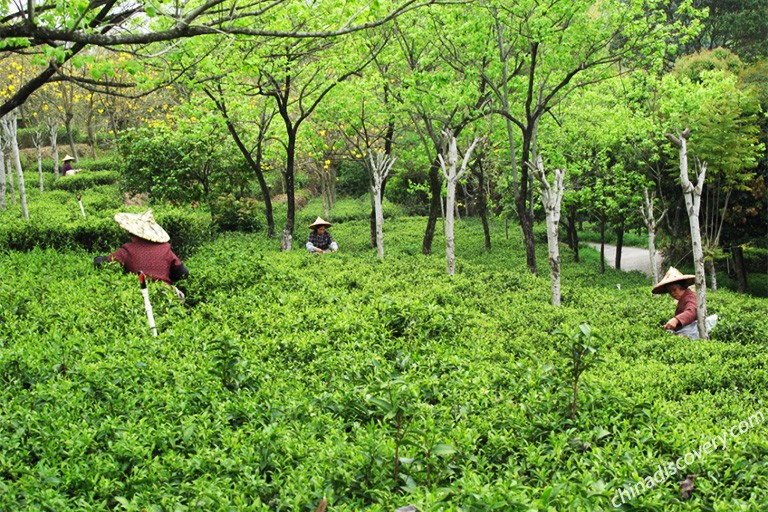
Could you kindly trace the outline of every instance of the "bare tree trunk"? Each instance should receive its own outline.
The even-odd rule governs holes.
[[[658,284],[660,278],[656,255],[656,249],[655,242],[657,223],[662,221],[667,212],[666,208],[657,220],[655,217],[653,207],[655,196],[655,192],[651,192],[650,196],[647,187],[644,191],[644,204],[641,211],[648,233],[648,241],[650,260],[650,267],[652,275],[653,285]]]
[[[576,222],[577,209],[575,205],[571,205],[568,209],[567,222],[567,230],[569,242],[569,246],[572,250],[574,254],[574,260],[577,264],[580,262],[579,243],[578,232]]]
[[[47,118],[46,122],[52,150],[52,156],[54,164],[54,173],[55,179],[58,179],[60,175],[59,154],[58,141],[57,143],[58,135],[58,124],[54,118]]]
[[[36,150],[38,172],[39,184],[39,191],[44,193],[44,180],[42,162],[42,156],[43,138],[44,134],[41,130],[36,129],[33,134],[33,142],[35,146]]]
[[[706,286],[704,258],[699,219],[700,202],[705,179],[707,166],[706,162],[701,164],[701,170],[697,178],[697,182],[695,186],[690,182],[688,168],[687,139],[691,130],[687,128],[676,137],[670,133],[665,136],[680,148],[680,173],[681,185],[689,219],[697,289],[697,325],[700,339],[709,339],[705,321],[707,315],[706,302]]]
[[[449,275],[454,275],[455,271],[455,254],[454,221],[456,190],[457,183],[466,172],[471,153],[479,141],[478,137],[475,138],[465,153],[461,164],[461,168],[457,171],[458,157],[458,152],[456,138],[451,132],[446,130],[442,133],[449,141],[445,160],[442,154],[438,154],[440,165],[447,184],[447,193],[445,211],[445,228],[446,250],[447,271]]]
[[[621,270],[621,258],[623,246],[624,230],[624,225],[623,220],[619,227],[615,231],[617,236],[615,254],[615,267],[617,270]]]
[[[7,184],[5,164],[4,150],[3,146],[4,140],[1,133],[0,136],[0,210],[7,210],[6,200]]]
[[[747,273],[745,266],[743,255],[743,247],[739,245],[733,247],[731,250],[734,264],[734,268],[738,281],[738,293],[746,293],[748,288]]]
[[[605,230],[606,220],[603,214],[600,218],[600,273],[603,274],[605,273]]]
[[[371,181],[371,192],[374,210],[375,220],[375,232],[377,252],[380,258],[384,258],[383,231],[383,218],[382,191],[385,180],[396,160],[396,158],[390,156],[383,152],[377,152],[375,159],[373,154],[369,149],[368,154],[369,159],[368,162]]]
[[[281,251],[290,251],[292,248],[292,236],[291,231],[287,228],[285,228],[282,233],[281,242]]]
[[[430,197],[430,204],[428,220],[422,244],[422,253],[425,255],[431,255],[432,251],[432,244],[434,237],[435,229],[439,213],[442,208],[441,191],[441,184],[439,178],[439,162],[436,160],[431,163],[429,173]]]
[[[17,113],[14,111],[3,118],[3,129],[5,137],[9,141],[12,161],[16,169],[18,184],[19,197],[23,216],[25,220],[29,220],[29,216],[23,171],[20,159],[20,154],[17,135]]]
[[[554,169],[554,183],[550,184],[544,169],[542,156],[536,157],[536,165],[529,164],[533,176],[539,183],[539,190],[546,215],[548,248],[552,287],[552,305],[561,306],[560,258],[559,251],[558,229],[561,211],[561,205],[564,192],[563,184],[565,172],[560,169]]]
[[[76,148],[72,127],[72,122],[74,115],[71,113],[67,113],[65,117],[65,125],[68,141],[72,155],[76,161],[80,159]]]
[[[486,251],[491,251],[491,241],[490,230],[488,220],[488,209],[487,202],[485,181],[482,157],[479,157],[477,165],[471,167],[471,171],[477,176],[478,184],[475,200],[482,223],[483,227],[485,247]]]
[[[6,180],[8,185],[8,189],[11,199],[11,204],[15,206],[17,203],[15,192],[15,183],[13,175],[13,169],[10,156],[6,154],[5,160]]]
[[[323,207],[324,215],[327,219],[335,203],[336,193],[335,187],[336,179],[336,170],[329,159],[328,161],[324,162],[323,167],[318,173],[320,180],[321,195]]]
[[[714,256],[705,259],[705,265],[706,273],[709,274],[710,280],[709,285],[712,292],[717,292],[717,282],[716,269],[714,261]]]

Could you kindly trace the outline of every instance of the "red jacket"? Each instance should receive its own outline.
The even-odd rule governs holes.
[[[138,237],[124,245],[118,250],[107,256],[107,261],[116,261],[121,263],[127,272],[138,273],[142,272],[152,278],[171,283],[171,268],[182,265],[181,261],[173,252],[169,243],[155,243]]]
[[[675,317],[679,322],[679,326],[675,329],[678,330],[692,323],[697,320],[697,298],[695,293],[690,289],[686,289],[678,302],[675,312]]]

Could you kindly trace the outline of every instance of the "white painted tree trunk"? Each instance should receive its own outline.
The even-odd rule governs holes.
[[[5,116],[3,120],[3,127],[5,136],[9,141],[12,160],[17,174],[19,198],[24,219],[28,220],[29,216],[24,179],[23,171],[20,159],[20,154],[17,136],[17,124],[18,114],[14,111]]]
[[[44,192],[44,178],[42,164],[43,131],[36,129],[33,133],[33,142],[35,146],[36,150],[38,172],[39,190],[40,192]]]
[[[395,162],[396,158],[387,155],[383,152],[377,152],[375,156],[369,149],[367,164],[371,181],[371,191],[373,203],[376,228],[376,245],[379,258],[384,258],[383,231],[383,210],[381,190],[384,182]]]
[[[446,250],[447,271],[449,275],[454,275],[455,271],[455,252],[454,219],[456,188],[457,183],[466,172],[470,156],[472,151],[480,139],[476,136],[471,144],[465,153],[461,164],[461,168],[457,170],[458,158],[457,142],[453,134],[448,131],[444,131],[443,134],[449,140],[448,149],[448,153],[445,159],[442,154],[437,154],[444,177],[446,178],[447,192],[445,211],[445,228]]]
[[[5,155],[5,168],[6,176],[7,190],[10,196],[11,200],[11,204],[15,206],[17,203],[16,199],[13,172],[10,156]]]
[[[281,240],[281,251],[290,251],[292,248],[292,235],[289,229],[284,229],[282,233]]]
[[[676,137],[668,133],[666,137],[680,147],[680,173],[681,185],[689,220],[692,244],[692,249],[694,261],[697,292],[697,325],[700,338],[705,339],[709,338],[706,328],[705,321],[707,315],[706,302],[706,286],[704,257],[699,220],[700,203],[706,172],[707,162],[701,163],[701,170],[698,175],[695,187],[690,181],[688,173],[687,139],[691,131],[687,128]]]
[[[655,218],[653,206],[655,195],[655,191],[649,195],[648,189],[644,189],[644,204],[641,210],[648,234],[648,241],[650,261],[650,266],[654,287],[659,281],[661,276],[656,256],[657,251],[655,246],[656,230],[657,225],[663,219],[666,214],[667,210],[664,210],[658,219]]]
[[[7,210],[6,199],[7,183],[6,176],[5,161],[3,143],[4,139],[0,133],[0,210]]]
[[[543,165],[543,158],[539,155],[536,159],[535,165],[529,164],[533,176],[539,183],[539,190],[546,215],[548,254],[552,287],[552,305],[561,306],[560,256],[559,255],[559,235],[558,230],[561,211],[561,207],[564,190],[563,184],[565,171],[558,169],[553,170],[554,183],[550,184]]]

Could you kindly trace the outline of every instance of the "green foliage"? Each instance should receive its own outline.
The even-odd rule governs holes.
[[[59,190],[45,192],[30,207],[30,221],[3,211],[0,226],[0,250],[30,251],[36,248],[81,248],[91,252],[101,253],[114,251],[126,241],[127,235],[114,220],[114,214],[120,211],[140,212],[146,208],[123,207],[121,198],[114,185],[95,187],[80,194]],[[210,217],[206,212],[177,208],[165,207],[154,210],[155,218],[170,234],[174,252],[182,258],[192,253],[197,246],[209,240],[213,235]],[[79,194],[87,217],[82,216],[77,200]],[[58,182],[79,177],[83,173],[62,179]],[[111,172],[106,178],[114,177]],[[34,191],[35,197],[40,192]]]
[[[34,139],[36,130],[42,130],[43,136],[43,146],[49,145],[49,138],[47,128],[43,127],[19,127],[17,133],[17,139],[20,148],[35,148]],[[76,144],[87,143],[87,134],[84,133],[77,127],[73,125],[72,130],[73,139]],[[59,143],[68,139],[66,127],[62,125],[57,129],[57,139]],[[60,148],[64,149],[63,144]]]
[[[51,188],[58,190],[63,190],[71,192],[81,192],[87,189],[90,189],[100,185],[112,185],[117,183],[120,177],[119,173],[111,170],[87,171],[84,170],[72,176],[61,176],[58,180],[54,181]]]
[[[244,197],[238,199],[233,194],[221,195],[211,204],[211,208],[214,213],[213,217],[213,221],[219,231],[231,231],[254,232],[261,230],[264,222],[264,209],[262,204],[255,199]]]
[[[593,332],[589,324],[584,323],[571,333],[564,331],[555,332],[564,340],[563,351],[568,362],[567,378],[572,391],[572,397],[570,405],[571,418],[576,420],[578,412],[578,399],[579,381],[584,371],[593,366],[599,361],[600,344],[604,343],[600,336]]]
[[[372,208],[370,194],[359,196],[359,199],[347,198],[338,199],[329,213],[328,218],[325,217],[322,204],[322,199],[318,197],[311,200],[297,215],[297,221],[298,225],[308,225],[314,221],[317,216],[322,216],[324,219],[334,223],[348,222],[354,220],[369,220]],[[383,211],[385,219],[397,218],[406,214],[403,208],[385,199],[383,203]]]
[[[342,160],[339,165],[338,174],[338,180],[336,186],[336,192],[341,196],[361,197],[370,191],[370,180],[368,171],[362,161],[356,161]]]
[[[148,192],[154,200],[165,200],[177,203],[209,201],[218,188],[232,188],[231,164],[227,156],[234,153],[226,151],[228,147],[203,129],[176,129],[161,126],[151,129],[138,129],[125,131],[118,142],[123,190],[132,193]]]
[[[757,400],[764,400],[768,375],[758,364],[768,354],[765,302],[723,291],[710,296],[710,308],[722,318],[711,340],[693,343],[661,332],[655,324],[675,306],[667,297],[654,296],[645,277],[612,271],[598,276],[595,262],[563,263],[564,306],[549,306],[549,280],[527,274],[522,246],[494,229],[494,252],[483,251],[481,226],[474,220],[457,222],[457,252],[463,255],[455,276],[447,280],[440,254],[427,258],[416,250],[425,219],[398,217],[388,220],[388,253],[382,261],[367,244],[367,218],[333,226],[343,251],[317,258],[299,250],[285,253],[264,237],[229,232],[200,245],[188,259],[187,303],[181,306],[166,285],[150,282],[149,291],[159,332],[157,339],[149,333],[136,275],[124,275],[117,265],[93,270],[90,254],[79,249],[0,252],[0,266],[11,279],[0,280],[0,398],[5,407],[0,422],[2,460],[0,508],[111,509],[187,508],[273,510],[313,509],[324,495],[335,510],[376,510],[413,503],[421,510],[531,510],[608,510],[617,488],[655,472],[660,461],[673,460],[754,413]],[[758,510],[766,501],[751,491],[768,481],[761,458],[768,448],[760,425],[690,468],[700,475],[692,504],[725,508],[740,503]],[[564,349],[580,346],[580,386],[588,376],[589,390],[579,395],[578,427],[569,416],[561,373]],[[634,507],[682,511],[673,480],[631,501]],[[587,321],[612,343],[599,346],[600,359],[589,360],[598,345],[595,332],[578,326]],[[158,208],[155,215],[166,228],[178,212]],[[572,377],[572,352],[564,361]]]

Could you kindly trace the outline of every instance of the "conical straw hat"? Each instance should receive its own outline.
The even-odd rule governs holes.
[[[320,217],[318,216],[315,221],[311,224],[310,223],[309,228],[315,228],[321,226],[329,226],[333,225],[331,223],[324,220]]]
[[[168,233],[155,221],[151,209],[141,214],[126,213],[122,212],[115,215],[115,221],[124,229],[130,233],[141,238],[154,242],[162,243],[170,240]]]
[[[65,161],[71,160],[75,160],[75,158],[67,154],[63,159],[62,161],[67,162]]]
[[[670,267],[662,280],[652,288],[652,293],[657,294],[661,294],[666,293],[666,285],[673,283],[677,283],[689,286],[695,283],[695,276],[682,274],[679,270],[674,267]]]

